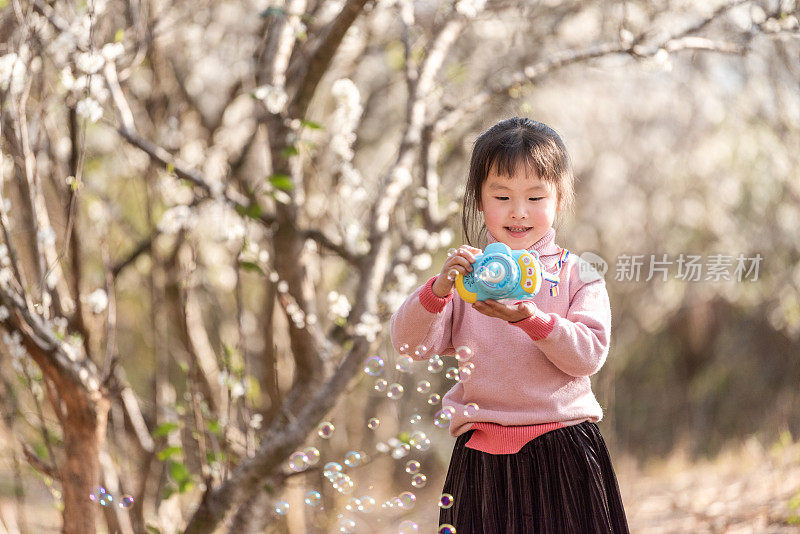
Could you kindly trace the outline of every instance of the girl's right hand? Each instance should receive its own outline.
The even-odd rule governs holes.
[[[432,286],[432,290],[435,295],[441,298],[445,297],[452,291],[454,284],[454,280],[448,280],[448,275],[453,269],[464,275],[473,270],[472,265],[475,261],[476,255],[481,254],[483,250],[466,245],[461,245],[454,254],[447,258],[440,273]]]

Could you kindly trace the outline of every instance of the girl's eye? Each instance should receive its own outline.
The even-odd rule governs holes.
[[[538,201],[543,199],[546,197],[532,197],[534,198],[530,198],[529,200]]]
[[[509,197],[494,197],[498,200],[508,200]]]

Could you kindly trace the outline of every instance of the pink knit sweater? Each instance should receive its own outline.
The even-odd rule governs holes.
[[[456,347],[467,346],[472,349],[473,372],[467,380],[455,384],[444,396],[442,404],[455,409],[450,426],[450,434],[457,437],[479,423],[471,441],[472,447],[497,454],[519,451],[521,436],[529,439],[551,429],[602,419],[602,410],[591,390],[590,377],[600,369],[608,355],[611,321],[610,304],[604,281],[599,275],[585,283],[578,274],[588,265],[575,254],[570,254],[560,272],[561,281],[558,296],[551,296],[547,281],[533,300],[538,309],[535,315],[517,323],[511,323],[481,314],[453,293],[443,298],[438,297],[430,290],[435,277],[410,295],[391,318],[391,339],[396,350],[408,343],[412,357],[415,347],[423,345],[429,350],[415,358],[421,360],[430,358],[433,354],[454,355]],[[555,271],[560,249],[555,243],[555,229],[551,230],[528,250],[538,250],[545,269]],[[475,414],[464,414],[467,403],[476,403],[479,407]],[[503,432],[503,427],[521,427],[518,432]],[[491,438],[476,436],[488,431]],[[498,444],[498,440],[508,439],[507,445]],[[489,234],[489,242],[497,241]]]

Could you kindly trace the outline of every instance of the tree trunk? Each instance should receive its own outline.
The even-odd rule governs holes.
[[[66,456],[63,464],[60,469],[64,499],[63,534],[94,534],[98,504],[90,499],[90,495],[98,487],[100,479],[99,453],[105,436],[106,421],[109,405],[108,400],[100,396],[96,399],[87,398],[82,392],[73,390],[61,394],[61,400],[66,407],[66,411],[63,415],[64,449]]]

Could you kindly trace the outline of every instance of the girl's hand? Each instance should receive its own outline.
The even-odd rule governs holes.
[[[495,300],[476,301],[473,305],[473,308],[487,316],[499,318],[510,322],[514,322],[522,320],[534,315],[537,309],[536,305],[532,302],[526,301],[511,305],[503,304]]]
[[[472,271],[472,263],[474,263],[476,255],[481,253],[483,250],[466,245],[463,245],[457,249],[456,253],[447,258],[441,271],[436,280],[432,286],[433,293],[440,298],[444,297],[450,293],[454,285],[454,280],[448,280],[448,272],[455,270],[464,275]]]

